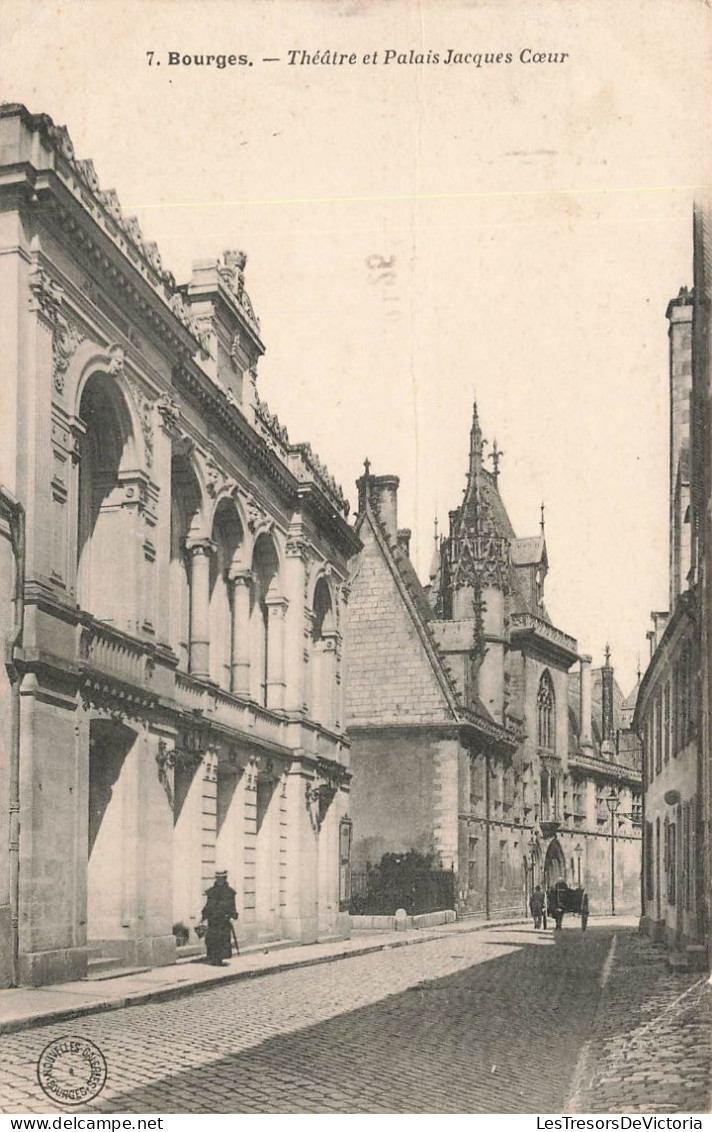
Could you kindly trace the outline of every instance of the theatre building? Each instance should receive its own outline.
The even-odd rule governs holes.
[[[54,982],[112,966],[171,964],[178,944],[193,943],[206,891],[218,867],[226,869],[237,896],[239,938],[248,941],[325,938],[348,932],[349,764],[342,698],[342,638],[348,561],[358,547],[342,492],[307,444],[294,444],[257,394],[257,363],[265,348],[245,284],[244,253],[194,263],[191,279],[179,287],[111,190],[102,192],[91,162],[76,158],[67,130],[19,105],[0,107],[0,252],[3,445],[0,449],[0,624],[7,647],[0,689],[0,781],[10,803],[9,852],[0,859],[1,984]]]

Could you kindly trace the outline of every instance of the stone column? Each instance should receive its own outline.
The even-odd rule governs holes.
[[[209,587],[210,557],[216,546],[210,539],[192,539],[187,541],[186,548],[190,557],[190,673],[204,678],[209,678]]]
[[[274,709],[283,709],[285,700],[285,630],[286,616],[289,603],[286,598],[278,597],[268,598],[265,603],[267,607],[269,619],[268,634],[267,683],[267,707]]]
[[[579,657],[580,667],[580,747],[585,748],[592,748],[592,704],[591,671],[592,656],[584,654]]]
[[[301,529],[297,527],[286,542],[285,581],[285,592],[291,611],[285,629],[284,643],[286,666],[285,693],[284,706],[289,711],[300,712],[304,710],[308,697],[307,676],[311,638],[311,625],[306,623],[308,619],[307,602],[308,562],[309,553],[308,545]]]
[[[231,649],[231,691],[239,696],[249,697],[250,687],[250,597],[253,575],[247,570],[229,574],[229,579],[232,589],[232,626]]]

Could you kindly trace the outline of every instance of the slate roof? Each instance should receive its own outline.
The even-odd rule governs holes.
[[[442,687],[455,716],[460,722],[470,723],[479,728],[492,739],[515,747],[520,737],[498,724],[478,698],[471,705],[465,705],[459,691],[445,665],[444,660],[430,627],[430,622],[435,619],[427,594],[420,581],[409,557],[394,539],[390,538],[369,498],[366,497],[364,510],[358,516],[355,530],[359,532],[364,521],[369,521],[382,551],[395,577],[407,595],[409,610]]]

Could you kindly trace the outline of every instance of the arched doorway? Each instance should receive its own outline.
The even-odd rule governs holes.
[[[547,849],[544,865],[544,883],[547,890],[558,880],[566,880],[566,864],[564,854],[560,844],[555,838],[549,845]]]

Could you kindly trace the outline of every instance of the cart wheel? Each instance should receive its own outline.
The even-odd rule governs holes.
[[[586,932],[588,918],[588,914],[582,914],[581,919],[581,923],[582,931]]]

